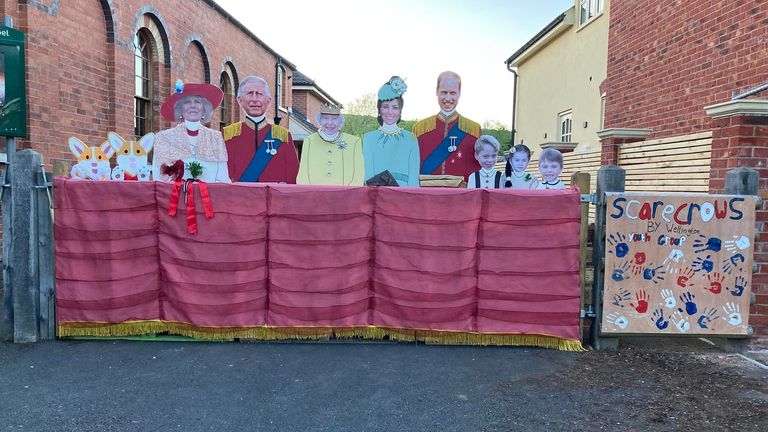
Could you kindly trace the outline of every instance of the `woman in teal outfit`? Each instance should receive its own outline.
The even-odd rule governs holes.
[[[366,133],[363,138],[363,151],[366,180],[386,170],[395,178],[400,186],[419,187],[419,179],[420,159],[418,143],[414,135],[409,131],[401,129],[398,125],[400,121],[403,102],[402,96],[408,87],[400,77],[394,76],[379,89],[377,106],[379,114],[378,119],[380,126],[377,130]]]

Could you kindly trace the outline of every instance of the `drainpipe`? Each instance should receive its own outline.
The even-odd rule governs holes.
[[[507,68],[509,72],[513,73],[514,77],[513,91],[512,106],[512,111],[511,134],[511,145],[514,146],[515,144],[515,138],[516,128],[515,130],[516,106],[517,93],[518,77],[519,77],[518,73],[511,65],[511,63],[507,63]]]
[[[275,89],[277,93],[279,76],[280,69],[282,65],[282,61],[281,57],[278,57],[277,62],[275,66]],[[279,115],[279,110],[280,100],[276,100],[274,103],[274,112],[275,110],[274,119],[274,124],[279,125],[282,119]],[[281,94],[275,94],[275,100],[282,96]],[[282,92],[286,91],[282,88]]]

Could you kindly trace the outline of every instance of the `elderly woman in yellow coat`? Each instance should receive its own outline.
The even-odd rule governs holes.
[[[340,132],[345,120],[339,108],[331,105],[324,105],[317,116],[317,120],[320,125],[319,130],[305,138],[302,150],[299,170],[296,182],[300,184],[335,185],[363,186],[364,182],[364,168],[362,146],[360,138],[346,133]]]

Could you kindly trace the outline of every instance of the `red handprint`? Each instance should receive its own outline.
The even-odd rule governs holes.
[[[707,278],[710,282],[710,286],[706,289],[714,294],[720,294],[722,290],[722,283],[725,277],[716,272],[713,274],[708,274]]]
[[[634,263],[641,266],[646,262],[646,254],[643,252],[637,252],[634,256]]]
[[[677,281],[676,282],[678,286],[682,288],[686,288],[694,284],[688,280],[696,273],[690,268],[686,268],[681,274],[681,275],[677,277]]]
[[[635,294],[637,305],[630,303],[630,304],[638,313],[642,314],[647,312],[648,308],[648,296],[645,290],[640,290]]]

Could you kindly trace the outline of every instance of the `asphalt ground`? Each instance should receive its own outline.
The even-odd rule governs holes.
[[[0,431],[356,431],[637,430],[649,424],[655,430],[763,430],[768,421],[768,371],[700,342],[674,342],[661,347],[654,341],[621,347],[618,353],[576,353],[530,348],[436,346],[402,343],[250,343],[79,341],[66,340],[27,345],[0,343]],[[733,394],[735,407],[749,402],[750,415],[731,417],[704,416],[704,423],[687,421],[672,408],[660,414],[667,378],[685,380],[685,387],[698,388],[696,370],[709,377],[722,373],[723,383],[741,383]],[[683,366],[692,373],[664,375],[668,362]]]

